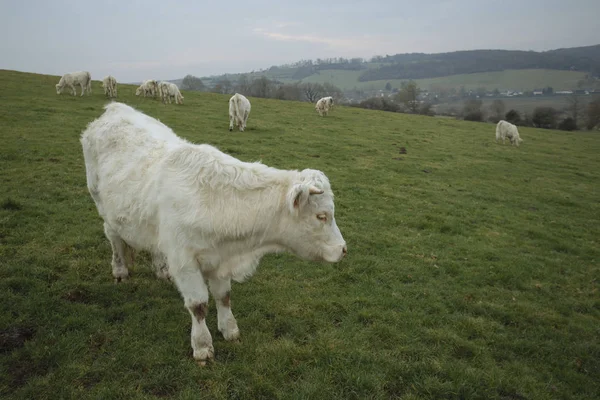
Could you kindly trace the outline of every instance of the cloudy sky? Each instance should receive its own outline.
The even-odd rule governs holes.
[[[600,0],[421,0],[417,1],[383,0],[360,1],[348,0],[300,0],[293,1],[238,0],[215,1],[181,0],[0,0],[0,68],[57,75],[75,70],[89,70],[95,80],[112,73],[121,82],[132,82],[150,78],[161,79],[177,79],[189,73],[199,76],[229,72],[244,72],[299,60],[333,57],[363,57],[410,52],[430,53],[474,49],[504,49],[545,50],[566,47],[600,44]]]

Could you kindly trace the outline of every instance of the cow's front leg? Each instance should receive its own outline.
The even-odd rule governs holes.
[[[231,278],[215,279],[209,279],[209,285],[211,293],[215,300],[217,310],[218,328],[225,340],[230,341],[239,340],[240,334],[236,320],[233,315],[231,309],[231,302],[230,298],[231,288]]]
[[[169,272],[184,299],[184,303],[190,314],[192,319],[191,338],[191,346],[193,350],[193,357],[201,366],[205,365],[207,361],[214,358],[214,350],[212,342],[212,338],[205,321],[208,310],[208,290],[201,273],[197,262],[193,256],[188,254],[187,256],[177,255],[169,255],[167,263],[169,267]]]

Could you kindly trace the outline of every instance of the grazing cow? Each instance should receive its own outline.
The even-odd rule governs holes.
[[[102,85],[104,89],[104,94],[109,97],[114,98],[112,97],[117,97],[117,83],[116,79],[112,76],[109,75],[104,78],[103,77]]]
[[[77,71],[79,72],[68,73],[64,74],[61,78],[58,84],[55,85],[57,94],[61,95],[63,88],[67,87],[71,89],[73,96],[76,96],[76,91],[75,86],[78,85],[81,87],[81,95],[82,97],[87,89],[88,94],[92,94],[91,78],[91,74],[86,71]]]
[[[318,112],[320,116],[327,116],[328,113],[333,106],[334,105],[334,101],[332,97],[328,96],[329,97],[324,97],[317,101],[316,105],[315,106],[316,111]]]
[[[141,94],[145,97],[149,96],[154,97],[159,94],[159,90],[158,83],[154,80],[146,80],[137,88],[136,92],[136,96],[139,96]]]
[[[183,104],[184,97],[181,94],[176,84],[168,82],[162,81],[158,85],[160,97],[161,97],[164,104],[168,100],[169,104],[171,104],[171,97],[175,100],[176,104]]]
[[[506,137],[510,139],[510,143],[518,147],[521,142],[524,140],[520,138],[518,130],[516,126],[506,121],[502,120],[497,123],[496,129],[496,142],[501,139],[502,139],[504,145]]]
[[[104,222],[104,231],[112,247],[112,273],[117,283],[128,277],[134,249],[150,251],[158,276],[171,277],[180,292],[192,320],[191,343],[194,358],[203,366],[214,354],[212,338],[205,321],[208,309],[209,291],[216,301],[218,328],[226,340],[236,340],[241,335],[230,307],[231,279],[241,281],[254,273],[262,257],[268,253],[288,251],[304,259],[314,261],[339,262],[347,252],[346,244],[336,224],[333,195],[328,178],[321,171],[308,169],[300,171],[275,169],[257,162],[247,163],[230,156],[209,145],[195,145],[177,136],[171,129],[160,122],[124,104],[115,102],[105,106],[106,112],[88,125],[81,138],[85,163],[88,189]]]
[[[234,124],[239,127],[239,130],[243,132],[245,130],[248,117],[251,110],[251,105],[249,101],[246,97],[239,93],[235,93],[229,100],[229,121],[230,119],[229,131],[233,131]]]

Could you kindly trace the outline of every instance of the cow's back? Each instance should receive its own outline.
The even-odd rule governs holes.
[[[156,226],[157,213],[155,200],[157,197],[155,180],[159,173],[162,164],[170,150],[187,143],[179,138],[165,125],[121,103],[111,103],[106,108],[106,112],[98,119],[89,124],[81,139],[83,148],[90,192],[95,190],[97,197],[96,203],[100,202],[99,212],[107,223],[114,229],[131,245],[136,248],[151,249],[155,244],[155,233],[152,228]]]

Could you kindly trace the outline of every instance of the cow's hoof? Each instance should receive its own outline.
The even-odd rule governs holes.
[[[122,281],[126,280],[130,277],[129,272],[126,268],[121,268],[119,269],[114,269],[113,271],[113,275],[115,283],[119,283]]]
[[[200,366],[204,366],[210,361],[214,361],[214,349],[212,345],[210,347],[206,347],[196,350],[194,350],[193,355],[193,357],[198,365]]]
[[[230,133],[233,129],[231,128],[229,128]]]
[[[236,326],[236,328],[229,330],[221,330],[221,332],[225,340],[235,342],[240,341],[240,332],[238,328]]]

